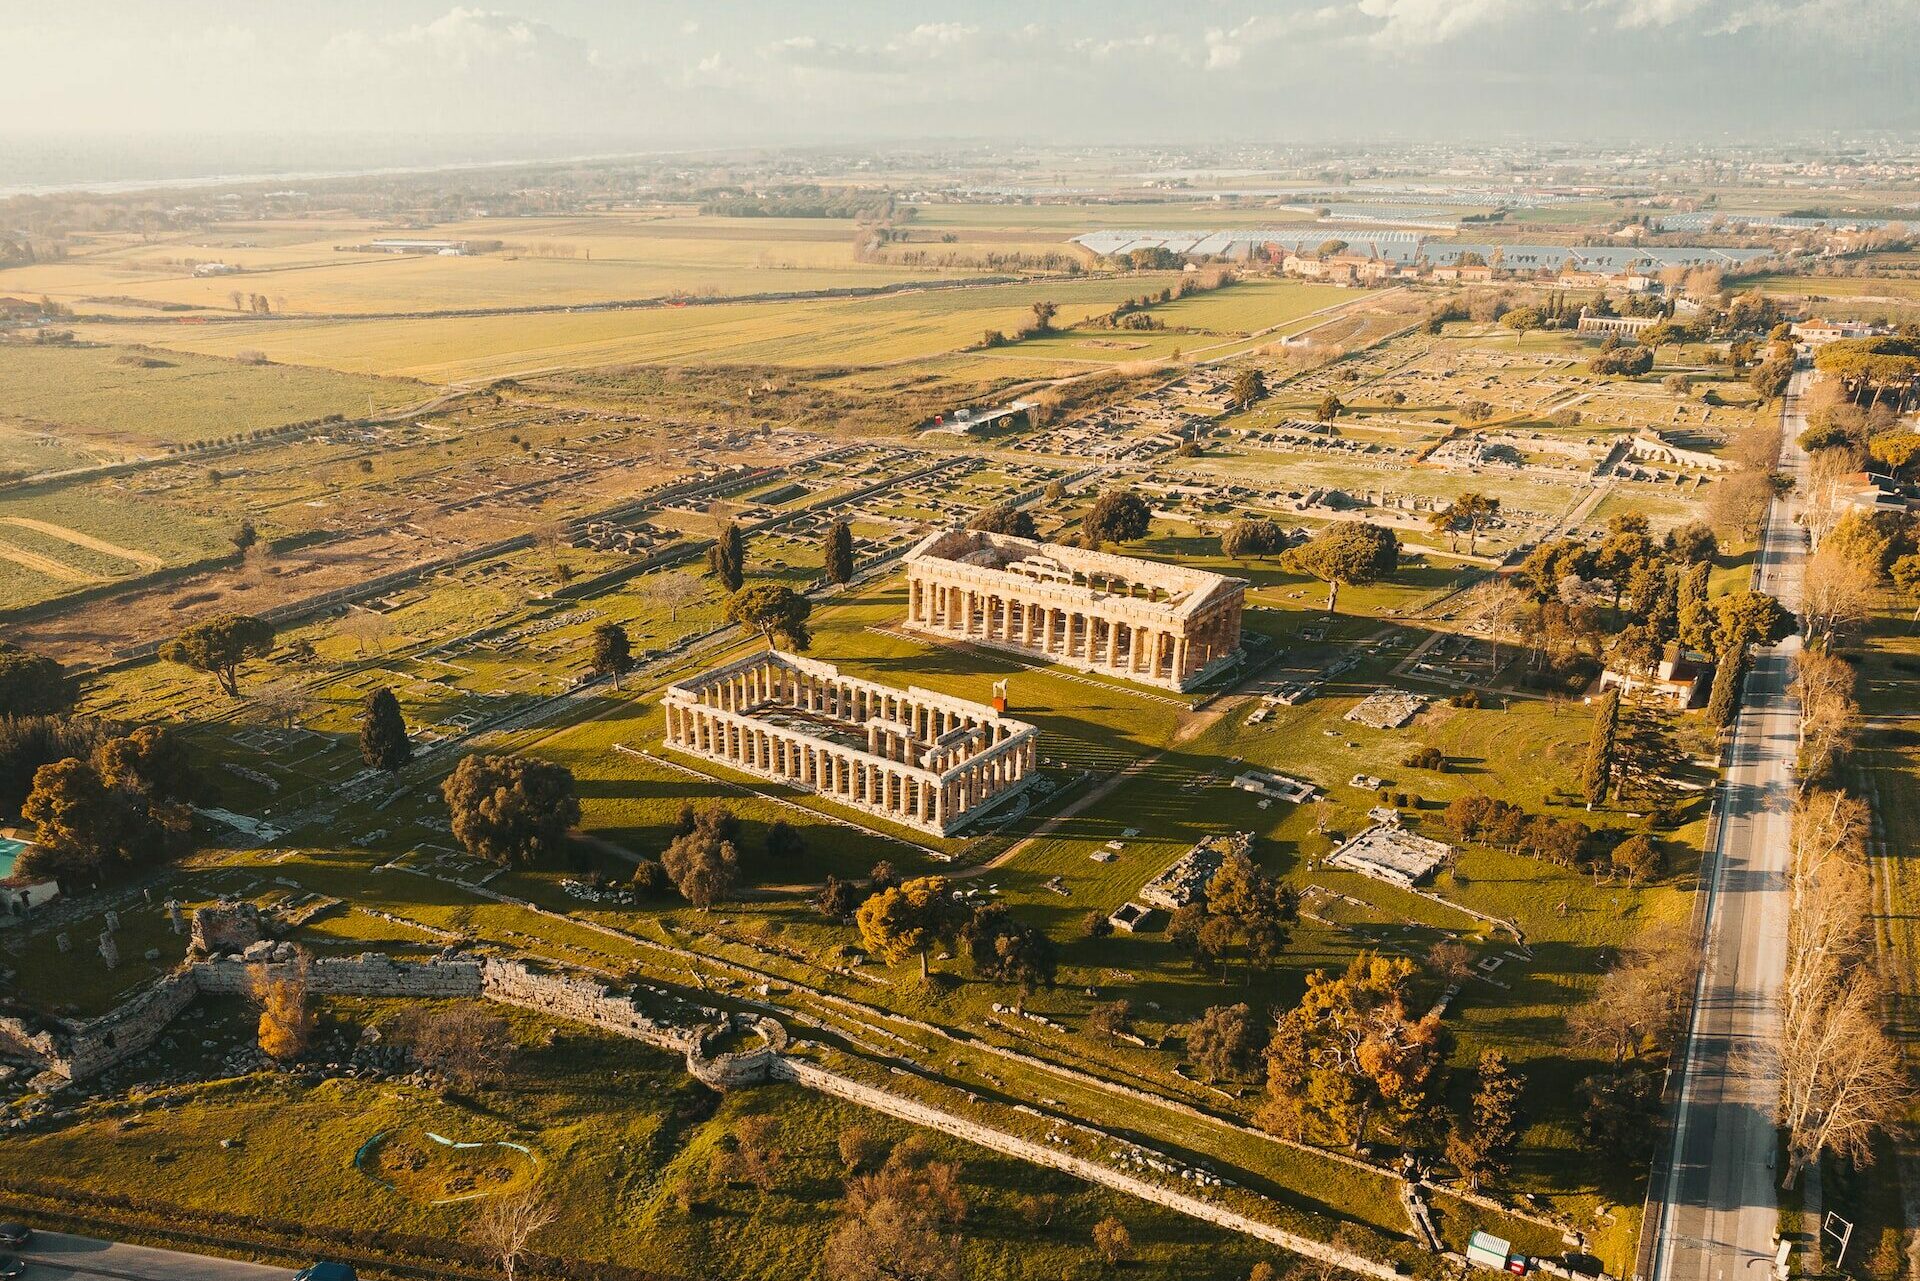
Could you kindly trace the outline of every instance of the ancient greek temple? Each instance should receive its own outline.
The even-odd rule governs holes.
[[[668,687],[664,699],[669,747],[751,774],[809,789],[837,802],[934,835],[949,836],[1029,784],[1037,767],[1037,729],[986,706],[915,688],[905,690],[844,676],[831,664],[771,650],[755,654]]]
[[[908,628],[1027,654],[1063,665],[1180,691],[1193,689],[1238,660],[1246,581],[1167,564],[972,530],[949,530],[930,535],[905,560],[909,591]]]

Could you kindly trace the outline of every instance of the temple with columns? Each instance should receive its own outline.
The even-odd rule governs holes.
[[[909,591],[908,629],[1027,654],[1058,664],[1183,692],[1194,689],[1239,660],[1245,580],[1156,562],[974,530],[954,529],[931,534],[909,553],[905,562]]]
[[[916,688],[903,690],[842,675],[832,664],[776,651],[757,653],[669,686],[664,698],[668,747],[757,776],[811,790],[835,802],[937,836],[951,835],[1029,784],[1038,768],[1037,729],[987,706]]]

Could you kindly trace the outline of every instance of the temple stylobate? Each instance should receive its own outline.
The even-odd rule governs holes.
[[[1173,565],[974,530],[956,529],[929,535],[905,559],[909,591],[908,628],[1033,655],[1051,662],[1184,692],[1193,689],[1238,660],[1246,581]]]
[[[1037,769],[1037,729],[986,706],[915,688],[903,690],[845,676],[829,663],[767,650],[669,686],[664,699],[669,747],[739,770],[814,791],[834,801],[938,836],[948,836],[1027,785]]]

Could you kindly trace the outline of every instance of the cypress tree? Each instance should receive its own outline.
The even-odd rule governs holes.
[[[1736,647],[1722,653],[1718,662],[1706,715],[1709,724],[1718,730],[1725,730],[1731,726],[1738,712],[1741,688],[1749,665],[1748,653],[1744,647]]]
[[[382,687],[369,692],[365,701],[360,733],[360,746],[363,759],[367,765],[391,772],[396,772],[412,759],[412,749],[406,725],[396,698],[390,688]]]
[[[737,522],[729,521],[722,528],[708,555],[710,568],[728,593],[737,592],[743,586],[746,554],[744,535]]]
[[[854,575],[855,565],[853,539],[850,524],[845,518],[834,521],[827,533],[824,559],[825,575],[830,582],[841,584],[849,582]]]
[[[1611,775],[1619,713],[1619,690],[1611,689],[1603,693],[1596,705],[1583,779],[1586,796],[1589,806],[1599,803],[1605,796]]]

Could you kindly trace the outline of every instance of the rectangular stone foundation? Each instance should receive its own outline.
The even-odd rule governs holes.
[[[666,746],[732,769],[815,792],[839,804],[936,836],[950,836],[1028,785],[1038,765],[1036,728],[986,706],[915,688],[904,690],[843,676],[831,664],[768,650],[670,686],[663,701],[667,719]]]

